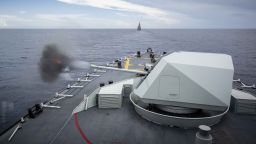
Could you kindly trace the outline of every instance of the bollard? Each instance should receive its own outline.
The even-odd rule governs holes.
[[[209,135],[209,133],[211,129],[209,126],[204,125],[200,125],[199,127],[199,131],[196,133],[195,144],[212,144],[212,139],[213,139],[211,135],[210,133]]]

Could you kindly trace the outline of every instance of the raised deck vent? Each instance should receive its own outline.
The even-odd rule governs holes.
[[[120,93],[120,95],[118,94],[113,95],[115,94],[100,94],[98,98],[99,98],[98,101],[98,107],[101,108],[121,108],[122,101],[122,97]]]
[[[233,89],[232,91],[231,106],[232,110],[236,113],[245,114],[256,114],[256,97],[255,97],[252,95],[248,93],[238,90]]]

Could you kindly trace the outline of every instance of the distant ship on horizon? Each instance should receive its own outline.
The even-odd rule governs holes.
[[[139,24],[137,28],[137,31],[141,31],[141,26],[139,21]]]

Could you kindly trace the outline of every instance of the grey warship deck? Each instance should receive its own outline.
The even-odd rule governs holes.
[[[133,74],[114,71],[108,71],[93,81],[88,83],[82,90],[77,93],[76,89],[69,92],[69,94],[76,93],[74,97],[65,99],[55,104],[61,106],[61,109],[49,109],[45,108],[43,113],[34,119],[30,119],[24,124],[22,129],[18,131],[9,143],[8,139],[15,127],[10,130],[0,137],[0,143],[3,144],[5,143],[10,144],[14,143],[41,144],[51,143],[57,144],[61,143],[65,144],[76,143],[99,143],[106,144],[110,143],[117,144],[142,143],[168,143],[189,144],[194,143],[196,130],[198,129],[185,129],[158,125],[144,119],[139,116],[135,111],[133,106],[128,97],[123,98],[122,108],[118,109],[100,109],[96,107],[89,108],[87,111],[83,111],[73,115],[71,114],[74,109],[82,100],[85,94],[89,94],[98,87],[100,82],[106,82],[110,80],[117,81],[127,79],[136,76]],[[220,144],[254,144],[256,135],[256,117],[252,115],[240,115],[229,112],[222,120],[220,123],[212,127],[213,143]],[[130,57],[129,62],[124,62],[124,67],[128,69],[137,69],[141,70],[144,67],[140,65],[150,61],[149,56],[147,53],[140,58]],[[255,94],[255,89],[250,91]]]
[[[43,113],[38,116],[34,119],[30,119],[26,122],[23,125],[22,129],[21,129],[14,135],[13,139],[9,142],[8,141],[8,139],[16,127],[16,126],[11,129],[0,137],[0,142],[1,144],[5,143],[10,143],[8,144],[15,143],[42,144],[49,143],[51,142],[64,125],[69,119],[75,107],[80,103],[84,96],[84,93],[88,94],[93,91],[96,87],[99,87],[99,83],[104,82],[106,83],[110,80],[117,81],[128,78],[132,76],[134,76],[134,74],[128,73],[123,73],[115,71],[109,71],[105,73],[100,77],[89,83],[77,94],[74,97],[65,99],[55,104],[61,106],[61,108],[59,109],[52,109],[44,108],[44,109]]]
[[[196,129],[185,129],[169,127],[154,124],[142,118],[135,112],[133,107],[128,98],[124,98],[123,103],[123,107],[120,109],[99,109],[95,107],[82,112],[78,113],[78,121],[81,128],[89,140],[93,143],[107,144],[118,143],[126,144],[133,143],[144,143],[151,144],[160,143],[189,144],[194,143]],[[250,116],[235,115],[230,112],[223,120],[222,122],[213,128],[212,134],[214,138],[214,143],[221,144],[239,144],[243,143],[250,144],[256,143],[255,142],[254,138],[256,134],[256,129],[255,120]],[[75,115],[72,118],[59,136],[54,142],[55,144],[62,143],[80,143],[87,142],[82,138],[81,134],[75,125]],[[243,122],[243,125],[240,123]]]

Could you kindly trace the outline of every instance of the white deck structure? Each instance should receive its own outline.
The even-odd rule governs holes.
[[[112,83],[114,84],[107,85],[101,88],[98,94],[98,107],[101,108],[121,108],[122,104],[122,100],[123,88],[124,84],[133,85],[134,81],[134,79],[128,79],[130,80],[123,81],[116,83]]]
[[[234,89],[232,91],[232,98],[231,102],[233,107],[231,108],[235,111],[233,112],[244,114],[256,114],[256,97],[249,93]]]
[[[191,108],[195,108],[213,110],[224,110],[228,108],[230,104],[231,93],[233,76],[234,71],[233,64],[231,56],[224,54],[205,53],[193,52],[175,52],[162,58],[137,89],[134,90],[134,94],[141,98],[142,102],[163,105],[168,105]]]

